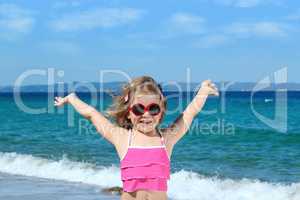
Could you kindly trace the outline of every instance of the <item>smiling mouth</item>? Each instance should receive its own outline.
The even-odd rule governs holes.
[[[139,122],[143,124],[149,125],[147,124],[152,124],[154,122],[151,120],[140,120]]]

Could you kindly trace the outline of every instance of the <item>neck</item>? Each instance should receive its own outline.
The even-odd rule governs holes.
[[[148,136],[153,137],[157,135],[158,135],[157,130],[155,129],[149,132],[143,132],[137,129],[135,130],[140,133]]]

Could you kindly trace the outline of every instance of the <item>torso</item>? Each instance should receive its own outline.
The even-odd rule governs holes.
[[[122,200],[131,200],[135,199],[142,200],[154,200],[158,199],[163,200],[167,200],[167,193],[164,191],[156,191],[142,190],[138,190],[134,192],[123,192],[122,196],[121,197]],[[134,139],[131,144],[133,146],[141,146],[145,147],[149,146],[161,146],[161,139],[159,135],[153,137],[142,134],[133,134],[131,139],[131,141],[133,137]],[[121,141],[118,146],[116,146],[117,151],[120,159],[120,161],[122,161],[126,155],[128,151],[128,143],[130,135],[130,131],[127,132],[127,133],[122,136],[123,138],[119,141]],[[171,158],[172,149],[172,145],[168,145],[167,141],[165,141],[165,145],[166,151],[167,154],[169,159]],[[162,138],[165,134],[161,131],[160,131]],[[144,141],[149,141],[146,145]]]
[[[140,134],[137,135],[134,135],[134,140],[132,144],[132,146],[146,146],[144,147],[151,146],[161,146],[159,134],[157,137],[151,137],[146,135]],[[115,146],[117,152],[120,160],[122,160],[125,156],[128,150],[128,142],[130,134],[130,131],[126,131],[126,132],[124,135],[120,136],[120,142],[117,144]],[[167,153],[169,158],[171,158],[173,146],[165,139],[165,143]],[[151,143],[145,144],[143,144],[143,141],[149,141],[150,139]],[[160,132],[163,137],[166,138],[162,129]]]

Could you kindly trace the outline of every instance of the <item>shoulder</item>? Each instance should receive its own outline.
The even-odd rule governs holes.
[[[173,146],[174,145],[172,141],[173,141],[174,136],[176,133],[177,132],[173,129],[169,128],[161,128],[159,129],[161,134],[164,139],[166,144]]]
[[[117,128],[113,131],[114,144],[116,148],[119,148],[125,145],[123,144],[126,143],[128,140],[131,132],[132,131],[124,128],[119,127]]]
[[[162,128],[158,129],[160,130],[160,132],[164,138],[169,138],[175,135],[176,133],[176,128],[172,128],[168,127],[169,128]]]

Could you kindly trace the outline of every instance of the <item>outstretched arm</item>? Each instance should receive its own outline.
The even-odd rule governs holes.
[[[213,95],[218,96],[218,91],[214,83],[213,83],[209,80],[207,80],[202,82],[201,87],[192,101],[186,108],[179,116],[175,121],[174,123],[169,126],[166,132],[166,136],[168,143],[172,146],[174,145],[183,137],[190,127],[192,122],[194,118],[202,109],[209,95]]]
[[[91,121],[96,128],[97,131],[105,138],[113,144],[115,145],[119,138],[118,138],[121,134],[118,133],[123,133],[127,130],[125,129],[117,126],[112,123],[102,114],[93,107],[87,104],[78,98],[75,93],[71,93],[65,97],[55,97],[55,100],[54,105],[57,106],[61,106],[67,103],[71,104],[79,114],[80,114],[85,118]]]

